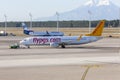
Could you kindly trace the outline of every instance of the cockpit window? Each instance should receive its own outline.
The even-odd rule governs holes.
[[[25,38],[24,41],[27,41]]]
[[[29,41],[29,38],[26,38],[22,41]]]

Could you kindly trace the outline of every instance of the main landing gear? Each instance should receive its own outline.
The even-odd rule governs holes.
[[[61,48],[65,48],[65,44],[63,42],[61,45]]]

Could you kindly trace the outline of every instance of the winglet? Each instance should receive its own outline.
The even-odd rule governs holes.
[[[92,30],[94,31],[89,34],[85,34],[85,36],[101,36],[102,34],[105,23],[105,20],[101,20],[94,30]]]
[[[80,39],[81,39],[83,35],[81,34],[78,38],[77,40],[80,41]]]

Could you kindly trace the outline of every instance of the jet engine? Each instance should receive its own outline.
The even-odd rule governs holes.
[[[50,47],[54,47],[55,48],[59,47],[59,44],[57,43],[52,42],[51,44],[50,42]]]

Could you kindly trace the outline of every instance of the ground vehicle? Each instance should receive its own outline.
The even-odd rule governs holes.
[[[10,45],[11,50],[12,49],[15,49],[20,48],[20,45],[17,43]]]
[[[4,31],[0,31],[0,36],[7,36],[9,34]]]

